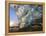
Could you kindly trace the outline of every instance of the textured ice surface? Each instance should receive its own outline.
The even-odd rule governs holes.
[[[17,14],[19,21],[20,19],[21,24],[20,22],[20,28],[26,27],[31,24],[32,21],[41,17],[42,13],[41,14],[42,10],[42,7],[41,6],[37,6],[25,5],[17,5],[20,7],[16,9],[18,9],[16,13],[16,16]],[[28,23],[27,24],[27,22],[28,22]]]

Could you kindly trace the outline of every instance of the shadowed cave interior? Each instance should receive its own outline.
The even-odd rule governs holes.
[[[43,18],[42,16],[43,16],[42,12],[43,10],[42,5],[32,5],[34,4],[30,5],[17,5],[15,6],[14,4],[10,4],[10,13],[11,13],[10,17],[10,22],[11,20],[11,18],[15,19],[15,21],[18,20],[16,25],[18,26],[13,25],[15,26],[10,26],[9,28],[9,32],[27,32],[38,31],[42,31],[43,27],[42,29],[42,25],[43,21],[42,22]],[[17,15],[17,19],[13,18],[13,17],[11,17],[12,16],[15,15],[14,17],[16,17]],[[12,13],[11,12],[16,12],[14,14]],[[13,20],[12,19],[12,21],[13,21]]]

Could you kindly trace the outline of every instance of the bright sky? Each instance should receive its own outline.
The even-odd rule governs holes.
[[[10,6],[10,26],[13,26],[14,22],[17,22],[17,17],[15,13],[14,5],[12,3]]]

